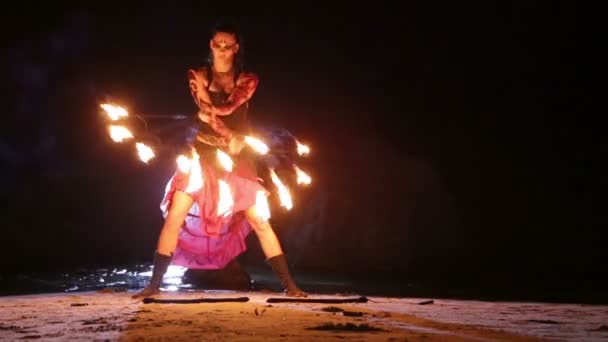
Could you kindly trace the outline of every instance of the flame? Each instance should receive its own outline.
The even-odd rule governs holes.
[[[264,220],[268,220],[270,217],[270,211],[267,199],[266,192],[261,190],[259,190],[256,194],[256,215],[259,217]]]
[[[306,145],[303,144],[296,140],[297,147],[297,151],[299,155],[303,155],[311,153],[310,152],[310,148]]]
[[[184,192],[193,192],[197,191],[202,188],[203,184],[203,176],[198,153],[193,149],[192,151],[193,155],[192,160],[188,160],[189,164],[190,164],[188,169],[189,173],[189,177],[188,184]],[[180,164],[179,157],[178,158],[178,167],[183,171]]]
[[[307,185],[311,183],[311,177],[309,176],[296,165],[294,165],[294,168],[296,172],[297,176],[297,183],[300,184],[305,184]]]
[[[124,140],[128,139],[133,138],[133,134],[130,131],[130,130],[123,126],[119,125],[110,125],[109,128],[109,133],[112,140],[116,142],[121,142]]]
[[[136,145],[138,152],[139,158],[145,163],[146,163],[155,156],[155,155],[152,149],[143,143],[139,142]]]
[[[183,155],[179,155],[177,158],[176,162],[177,162],[179,170],[183,173],[189,173],[191,168],[191,161],[187,157]]]
[[[245,136],[244,141],[257,152],[264,155],[268,153],[269,149],[267,145],[260,140],[256,138],[249,136]]]
[[[289,192],[289,190],[280,180],[273,169],[270,169],[271,178],[273,182],[277,187],[279,192],[279,198],[282,206],[289,210],[293,207],[291,196]]]
[[[233,162],[229,155],[219,149],[217,149],[217,156],[218,160],[224,169],[229,172],[232,172],[233,166]]]
[[[234,203],[230,187],[224,180],[219,180],[219,190],[218,211],[218,215],[222,216],[226,216],[230,214],[232,210]]]
[[[119,119],[122,117],[126,117],[128,116],[128,112],[122,107],[109,104],[101,104],[100,107],[107,113],[110,118],[110,119],[114,121]]]

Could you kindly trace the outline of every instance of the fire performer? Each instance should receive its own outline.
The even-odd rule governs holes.
[[[171,263],[191,269],[220,269],[246,250],[245,238],[252,230],[256,233],[267,262],[281,282],[288,296],[304,297],[308,295],[296,285],[290,273],[284,252],[268,218],[267,190],[259,183],[252,152],[246,148],[243,137],[249,134],[248,105],[258,86],[258,76],[243,69],[241,36],[235,24],[220,22],[212,29],[210,42],[210,54],[205,65],[188,71],[189,88],[199,111],[200,127],[191,153],[195,156],[188,168],[179,167],[168,183],[161,205],[165,221],[161,231],[154,256],[153,274],[147,287],[132,297],[146,297],[159,294],[162,279]],[[220,156],[228,160],[229,167],[217,161]]]

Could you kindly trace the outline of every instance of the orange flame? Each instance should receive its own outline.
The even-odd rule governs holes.
[[[193,192],[197,191],[202,188],[203,184],[203,176],[201,166],[199,160],[199,156],[194,149],[192,151],[193,155],[192,160],[183,155],[179,155],[176,161],[178,165],[179,170],[184,173],[189,175],[188,184],[184,192]]]
[[[259,190],[256,194],[256,215],[259,217],[264,220],[268,220],[270,217],[270,211],[267,199],[266,192],[261,190]]]
[[[224,180],[219,180],[219,193],[218,208],[217,206],[218,211],[218,215],[222,216],[226,216],[230,214],[232,210],[234,203],[230,187]]]
[[[229,155],[219,149],[217,149],[217,157],[219,162],[226,171],[231,172],[232,172],[234,163],[233,162]]]
[[[138,152],[139,158],[145,163],[149,163],[147,162],[155,156],[155,155],[152,149],[143,143],[139,142],[136,145]]]
[[[282,206],[289,210],[293,207],[292,199],[288,189],[281,181],[278,177],[273,169],[270,169],[271,178],[273,182],[277,187],[279,192],[279,198]]]
[[[110,125],[109,128],[109,133],[112,140],[116,142],[121,142],[128,139],[133,138],[133,135],[130,130],[123,126],[119,125]]]
[[[244,141],[257,152],[264,155],[268,153],[269,149],[267,145],[260,140],[256,138],[249,136],[245,136]]]
[[[297,183],[300,184],[305,184],[307,185],[311,183],[311,177],[309,176],[296,165],[294,165],[294,168],[296,172],[297,176]]]
[[[122,107],[109,104],[101,104],[100,106],[107,114],[110,118],[110,119],[114,121],[119,119],[122,117],[126,117],[128,116],[128,112]]]
[[[310,148],[306,145],[303,144],[296,140],[297,146],[297,151],[299,155],[305,155],[310,153]]]

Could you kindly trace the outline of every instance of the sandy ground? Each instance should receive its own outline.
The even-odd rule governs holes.
[[[608,341],[608,306],[563,304],[488,302],[407,298],[370,297],[367,303],[330,304],[314,303],[266,303],[267,298],[285,298],[281,294],[264,292],[207,291],[203,292],[166,292],[159,299],[223,298],[250,297],[246,303],[149,304],[130,298],[131,292],[82,292],[0,297],[0,340],[40,339],[46,341],[82,340],[91,341],[165,341],[218,340],[245,341],[292,340],[296,341],[329,340],[380,341],[536,341],[544,340]],[[353,298],[349,297],[320,295],[313,298]]]

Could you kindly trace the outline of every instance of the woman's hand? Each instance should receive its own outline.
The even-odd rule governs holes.
[[[218,118],[214,115],[212,115],[209,124],[212,128],[215,131],[220,134],[220,135],[229,139],[234,135],[234,132],[226,126],[225,125],[222,120]]]
[[[236,155],[240,153],[245,146],[245,144],[244,137],[239,135],[233,135],[229,141],[228,145],[229,153],[233,155]]]
[[[199,111],[198,114],[198,118],[205,123],[209,124],[211,120],[211,116],[208,114]]]
[[[201,110],[212,115],[220,115],[220,110],[212,104],[206,103],[202,103],[201,106]]]
[[[221,119],[212,114],[208,114],[203,112],[198,112],[198,118],[202,121],[210,126],[214,131],[218,133],[222,136],[230,139],[234,134],[231,129],[226,126]]]

